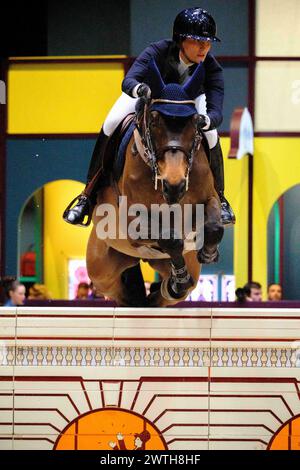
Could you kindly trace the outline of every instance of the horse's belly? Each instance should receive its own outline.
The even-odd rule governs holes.
[[[153,247],[145,245],[137,246],[133,246],[126,240],[106,240],[107,245],[113,248],[118,251],[123,253],[129,256],[146,259],[166,259],[170,256]]]
[[[109,247],[110,246],[116,250],[130,256],[145,259],[168,259],[171,257],[167,254],[162,252],[158,249],[154,247],[146,245],[134,246],[127,240],[118,240],[110,239],[105,241]],[[184,248],[183,252],[184,254],[191,251],[196,251],[196,247],[192,240],[194,235],[192,234],[184,240]]]
[[[134,246],[130,243],[121,230],[122,235],[124,235],[124,238],[105,238],[106,245],[111,247],[120,252],[133,257],[144,259],[168,259],[171,257],[167,254],[162,252],[157,248],[147,245],[136,245]],[[116,220],[116,224],[120,233],[120,231],[117,201],[115,200],[116,196],[115,191],[110,187],[106,187],[102,195],[102,202],[108,203],[114,206],[117,215]],[[197,250],[195,243],[193,242],[196,232],[190,232],[184,239],[184,247],[183,254],[188,252]],[[93,222],[96,228],[98,223],[104,216],[97,216],[96,210],[94,211]]]

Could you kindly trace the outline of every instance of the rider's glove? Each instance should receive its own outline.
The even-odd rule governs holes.
[[[146,100],[149,100],[151,97],[151,91],[150,87],[146,84],[145,83],[141,83],[137,89],[137,93],[138,97],[143,98]]]
[[[208,116],[206,115],[200,114],[199,113],[198,118],[197,126],[199,130],[208,130],[210,126],[210,120]]]

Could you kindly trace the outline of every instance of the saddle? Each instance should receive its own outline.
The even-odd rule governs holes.
[[[113,174],[115,181],[119,180],[123,172],[125,162],[126,150],[130,140],[132,136],[136,125],[135,123],[134,116],[128,115],[123,122],[119,137],[119,144],[117,147],[114,160],[113,167]]]
[[[108,170],[112,173],[113,179],[117,182],[121,176],[123,171],[125,160],[126,149],[134,130],[135,126],[135,120],[134,122],[135,113],[130,113],[132,114],[127,115],[123,120],[117,127],[111,136],[107,145],[104,157],[104,167],[109,169]]]

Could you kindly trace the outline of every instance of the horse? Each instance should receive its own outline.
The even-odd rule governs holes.
[[[223,236],[220,202],[214,186],[214,181],[204,143],[204,136],[198,125],[199,116],[195,107],[196,85],[203,70],[200,63],[188,82],[182,86],[177,84],[165,84],[154,61],[149,66],[148,83],[152,92],[150,101],[140,101],[140,108],[136,114],[134,130],[126,147],[123,172],[118,179],[111,175],[111,184],[100,189],[92,218],[93,224],[87,247],[87,271],[96,291],[115,301],[118,306],[137,307],[163,307],[175,304],[185,299],[197,284],[202,264],[217,262],[219,257],[218,246]],[[147,297],[140,268],[140,259],[148,262],[160,275],[161,280]],[[184,220],[179,216],[185,207],[189,208],[191,219],[191,232],[183,233]],[[203,208],[203,223],[197,226],[196,219],[198,207]],[[140,216],[144,209],[143,217],[135,217],[138,212]],[[132,208],[140,208],[135,213]],[[170,218],[163,219],[165,213]],[[103,237],[103,227],[107,229]],[[131,227],[141,229],[135,231]]]

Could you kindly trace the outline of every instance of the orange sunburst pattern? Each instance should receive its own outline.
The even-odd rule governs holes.
[[[158,429],[142,416],[136,414],[128,411],[117,409],[103,409],[90,412],[75,419],[62,433],[57,440],[54,447],[55,450],[166,450],[167,446]]]
[[[280,429],[275,435],[272,440],[269,446],[269,450],[300,450],[300,416],[297,416],[288,422],[282,427]]]

